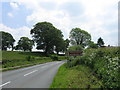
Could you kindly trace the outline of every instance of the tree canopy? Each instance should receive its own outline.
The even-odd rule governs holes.
[[[98,45],[92,41],[90,41],[88,47],[89,48],[98,48]]]
[[[83,49],[84,48],[80,45],[73,45],[75,46],[70,46],[68,49],[68,51],[82,51]]]
[[[60,46],[57,44],[61,44],[59,43],[62,42],[63,38],[63,35],[61,31],[53,26],[51,23],[47,22],[40,22],[36,24],[32,30],[31,28],[31,34],[33,38],[33,39],[37,44],[37,49],[42,49],[46,52],[45,53],[49,54],[47,53],[52,53],[54,50],[55,45],[56,47]]]
[[[12,48],[13,51],[13,49],[15,40],[11,34],[7,32],[1,31],[0,30],[0,35],[3,37],[0,38],[2,42],[2,44],[1,49],[6,51],[8,48]],[[0,43],[0,45],[1,45],[1,44]]]
[[[64,40],[62,39],[57,39],[60,40],[56,42],[55,45],[55,50],[57,53],[58,55],[59,52],[63,52],[64,50]]]
[[[71,40],[65,39],[67,40],[64,40],[65,45],[64,46],[64,51],[67,51],[70,41]]]
[[[70,40],[66,39],[66,40],[63,39],[63,35],[61,31],[62,30],[57,29],[52,23],[48,22],[39,22],[35,24],[31,30],[30,33],[32,36],[33,40],[32,40],[27,37],[21,37],[19,41],[18,42],[18,46],[17,44],[14,48],[14,44],[15,40],[11,34],[3,31],[0,31],[0,33],[1,37],[2,35],[1,40],[2,45],[0,44],[1,50],[7,50],[8,48],[12,48],[12,50],[15,48],[16,50],[20,50],[29,51],[27,50],[31,51],[33,47],[34,43],[36,43],[36,49],[41,50],[42,50],[47,54],[54,53],[54,51],[58,53],[57,54],[60,52],[64,52],[68,50],[68,48],[70,42],[72,46],[74,46],[75,47],[70,47],[69,49],[72,48],[81,48],[82,46],[82,49],[87,47],[88,48],[96,48],[104,46],[104,42],[102,38],[100,37],[97,42],[97,44],[92,41],[91,40],[91,36],[87,31],[83,30],[82,30],[79,28],[73,28],[70,33],[70,37],[69,35]]]
[[[56,45],[55,51],[56,51],[58,55],[59,52],[63,52],[67,51],[68,45],[69,47],[69,43],[70,41],[68,39],[64,40],[63,39],[59,41]]]
[[[70,38],[72,46],[73,45],[80,45],[84,47],[88,45],[88,43],[91,39],[91,35],[86,31],[82,30],[79,28],[73,28],[70,33]]]
[[[104,42],[102,38],[100,37],[97,42],[97,44],[99,47],[104,46]]]
[[[16,50],[22,50],[27,51],[31,51],[33,47],[34,43],[35,42],[27,37],[21,37],[19,41],[18,40],[18,45],[16,46]]]

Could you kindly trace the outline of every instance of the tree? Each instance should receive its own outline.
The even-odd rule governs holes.
[[[81,45],[83,47],[87,46],[89,41],[91,40],[91,35],[86,31],[82,30],[79,28],[73,28],[70,33],[70,40],[72,45]]]
[[[89,48],[98,48],[98,45],[92,41],[90,41],[88,47]]]
[[[70,42],[67,38],[66,40],[60,39],[62,40],[58,39],[60,40],[56,45],[55,51],[56,51],[58,55],[59,52],[63,52],[67,51],[68,45],[69,47],[69,42]]]
[[[8,47],[9,48],[12,48],[12,52],[13,50],[15,40],[11,34],[7,32],[1,31],[0,30],[0,35],[2,35],[1,39],[2,43],[0,47],[1,47],[1,49],[6,51]]]
[[[68,45],[69,47],[70,40],[66,39],[67,40],[64,40],[65,45],[65,49],[63,50],[67,51]]]
[[[27,37],[21,37],[19,41],[18,40],[18,45],[16,46],[16,50],[21,50],[28,51],[32,51],[33,45],[34,45],[34,41],[30,39]]]
[[[97,45],[100,47],[104,46],[104,42],[102,38],[100,37],[97,42]]]
[[[31,32],[33,39],[37,44],[37,49],[43,49],[44,50],[46,54],[52,53],[54,51],[54,47],[59,45],[57,44],[62,40],[63,36],[62,32],[58,29],[54,27],[51,23],[47,22],[40,22],[36,24],[32,30],[31,28]]]
[[[64,52],[64,48],[65,44],[63,39],[57,39],[59,40],[55,45],[55,50],[57,53],[58,55],[59,53],[60,52]]]

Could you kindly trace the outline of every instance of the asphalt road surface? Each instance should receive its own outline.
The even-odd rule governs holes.
[[[1,83],[0,88],[49,88],[51,83],[52,83],[52,81],[58,69],[62,64],[66,62],[67,61],[57,61],[53,62],[50,62],[42,64],[37,65],[30,67],[20,69],[16,70],[8,71],[2,73],[2,85]]]

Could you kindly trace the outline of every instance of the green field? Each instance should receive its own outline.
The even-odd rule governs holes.
[[[13,67],[23,65],[30,64],[43,63],[48,62],[55,61],[54,58],[55,56],[59,59],[55,59],[58,60],[65,60],[65,57],[63,56],[51,55],[47,56],[43,53],[41,52],[30,52],[16,51],[2,51],[2,67],[5,68]]]
[[[49,87],[52,88],[98,88],[102,87],[102,85],[101,81],[96,78],[93,74],[92,70],[90,68],[83,65],[79,65],[71,68],[66,68],[65,64],[61,66],[58,71],[55,77],[51,86]]]

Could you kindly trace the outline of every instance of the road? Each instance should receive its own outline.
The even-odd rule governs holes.
[[[2,85],[1,83],[0,88],[49,88],[50,84],[51,84],[54,77],[58,69],[62,64],[66,62],[67,61],[57,61],[53,62],[50,62],[42,64],[37,65],[30,67],[20,69],[16,70],[8,71],[2,73]]]

